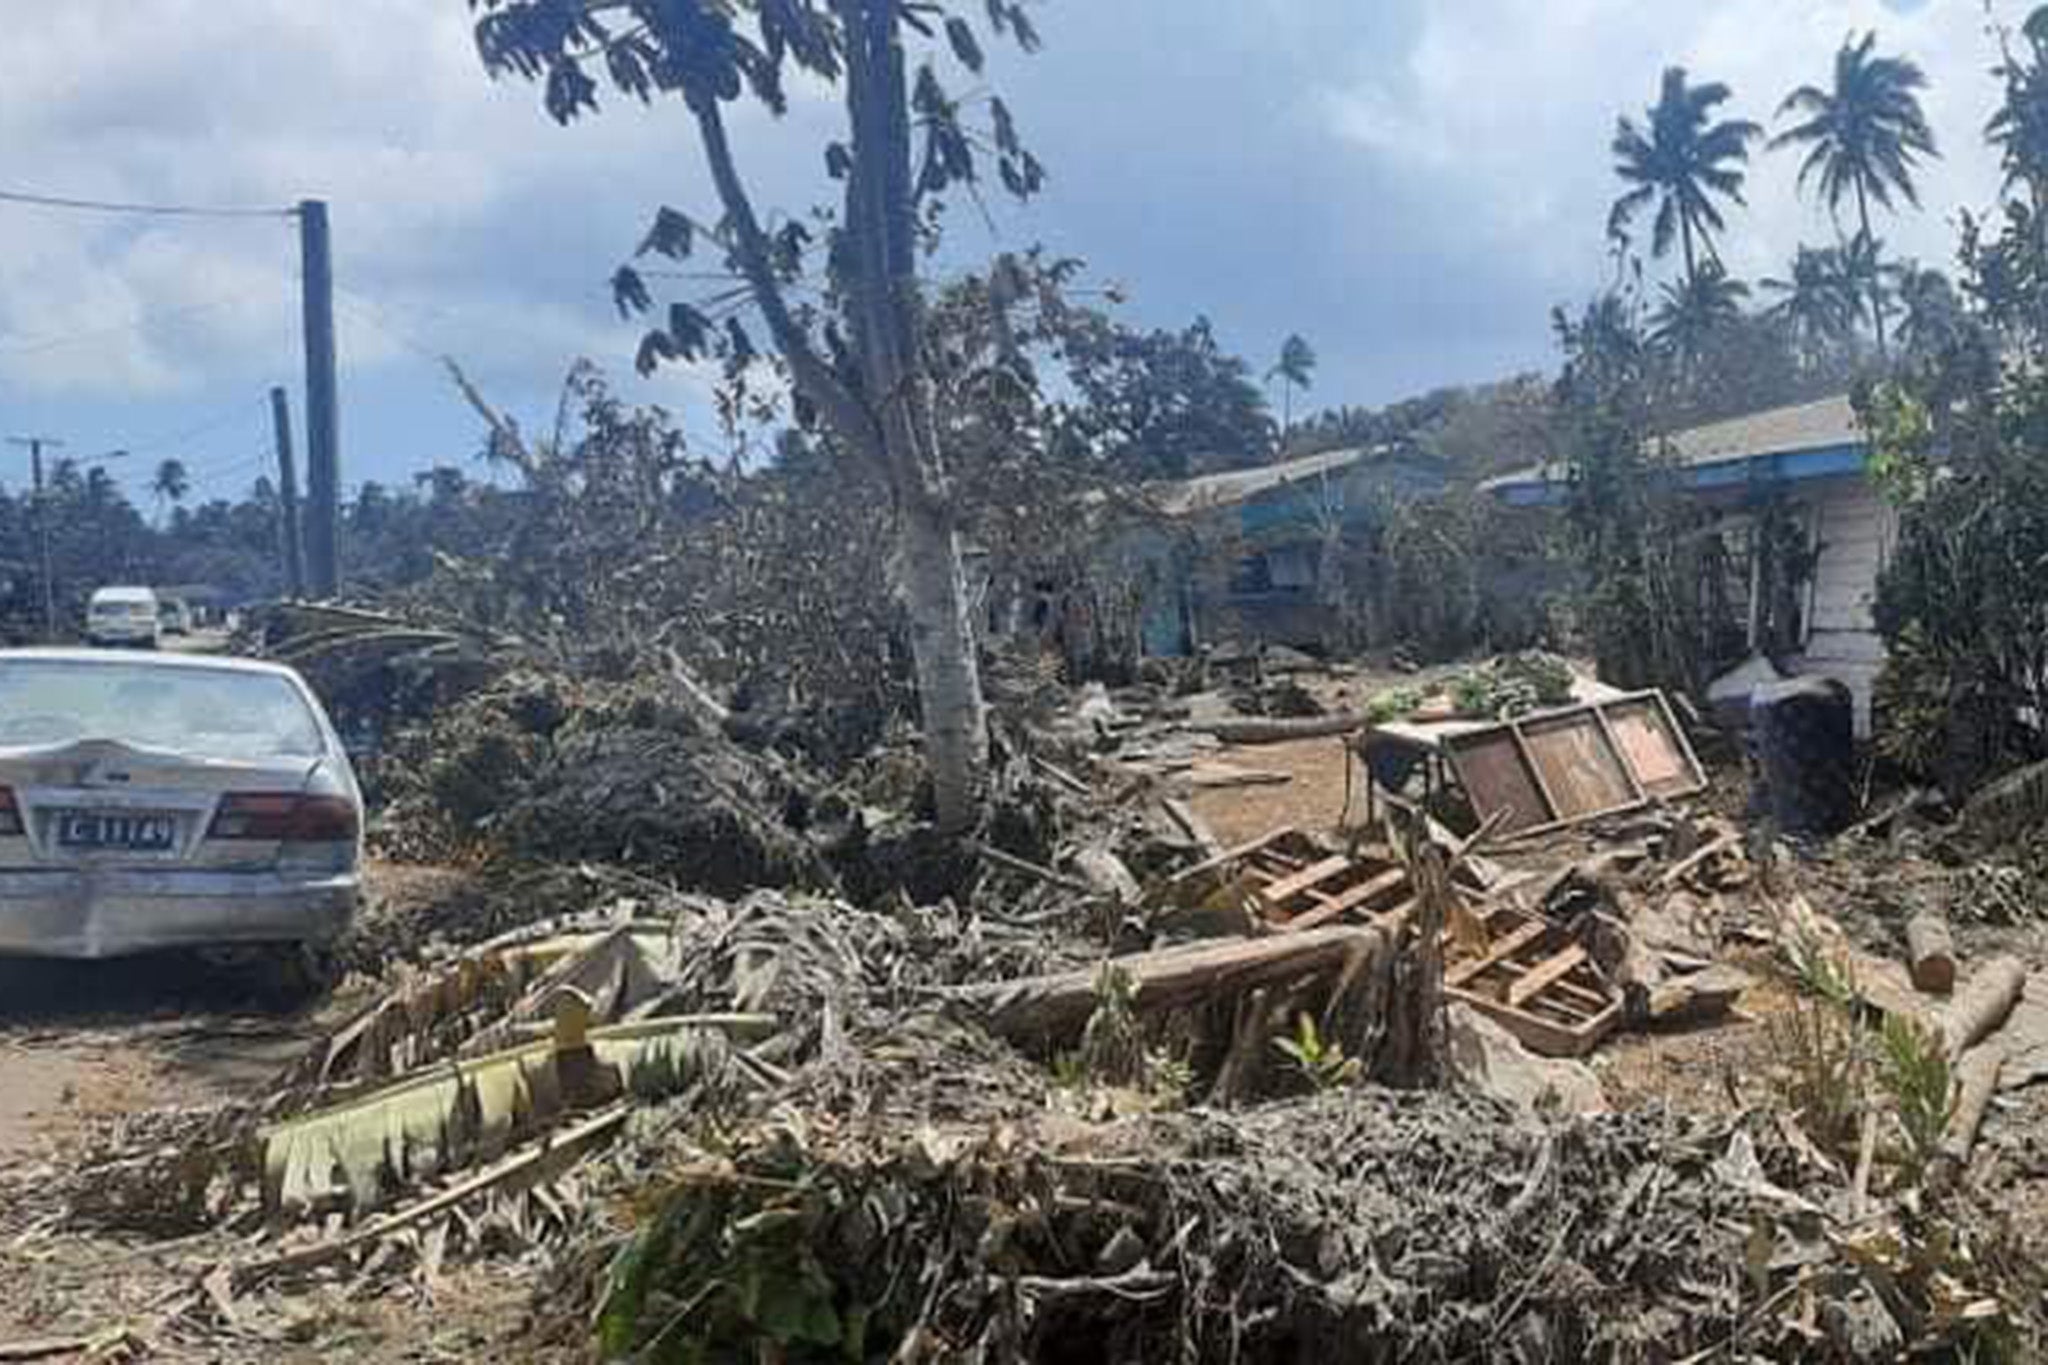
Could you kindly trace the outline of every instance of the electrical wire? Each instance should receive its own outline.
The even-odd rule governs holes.
[[[244,295],[195,304],[143,317],[129,323],[92,330],[36,339],[0,347],[0,355],[19,356],[37,354],[68,346],[146,330],[172,320],[240,305],[249,296]]]
[[[149,204],[42,195],[23,191],[0,189],[0,202],[20,204],[26,206],[80,211],[135,215],[216,218],[289,218],[297,215],[297,208],[227,207]]]
[[[231,407],[220,411],[189,428],[135,442],[116,445],[135,455],[182,444],[225,427],[236,420],[245,418],[251,411],[269,415],[269,401],[267,395],[254,403],[244,399]]]

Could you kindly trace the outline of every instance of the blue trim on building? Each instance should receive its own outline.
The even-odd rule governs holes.
[[[1710,490],[1757,484],[1796,482],[1863,472],[1869,454],[1866,442],[1853,442],[1833,446],[1736,458],[1686,467],[1676,472],[1681,483],[1689,490]],[[1522,507],[1562,505],[1568,495],[1568,482],[1540,479],[1535,481],[1495,484],[1492,492],[1509,506]]]

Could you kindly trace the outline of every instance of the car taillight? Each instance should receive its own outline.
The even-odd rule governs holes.
[[[19,836],[24,831],[19,809],[12,788],[0,785],[0,837]]]
[[[357,814],[353,803],[340,796],[281,793],[232,793],[223,798],[209,829],[209,838],[296,842],[351,842],[357,835]]]

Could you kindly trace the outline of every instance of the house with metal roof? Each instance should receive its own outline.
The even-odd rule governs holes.
[[[1340,626],[1336,552],[1373,528],[1393,499],[1434,495],[1447,483],[1442,461],[1413,449],[1383,446],[1334,450],[1147,487],[1134,499],[1119,534],[1110,538],[1103,555],[1140,594],[1143,652],[1157,656],[1182,655],[1206,644],[1323,646]]]
[[[1773,662],[1791,674],[1832,677],[1847,685],[1855,701],[1858,733],[1868,734],[1872,687],[1885,655],[1872,615],[1878,576],[1896,541],[1897,515],[1871,485],[1867,470],[1871,450],[1846,394],[1707,424],[1662,437],[1658,450],[1662,467],[1702,512],[1702,533],[1720,536],[1729,570],[1726,595],[1747,621],[1742,643],[1752,657],[1772,643],[1762,638],[1764,561],[1763,508],[1789,520],[1806,550],[1806,572],[1790,644]],[[1512,507],[1558,505],[1567,500],[1571,479],[1569,467],[1553,464],[1501,475],[1482,486]],[[1744,654],[1736,650],[1727,665],[1741,664]]]

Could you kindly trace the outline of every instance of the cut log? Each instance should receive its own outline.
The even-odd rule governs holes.
[[[1211,722],[1195,727],[1228,744],[1252,745],[1347,734],[1362,728],[1365,723],[1363,716],[1341,714],[1304,718],[1252,718]]]
[[[2018,959],[2008,955],[1994,959],[1973,974],[1943,1013],[1942,1028],[1945,1045],[1951,1060],[1960,1059],[1967,1051],[1999,1028],[2011,1013],[2025,987],[2026,969]]]
[[[1961,1060],[1957,1068],[1957,1099],[1937,1154],[1935,1177],[1940,1184],[1952,1184],[1967,1168],[1977,1135],[1996,1089],[2005,1049],[1995,1041],[1989,1044],[1972,1048]]]
[[[1924,911],[1909,918],[1905,930],[1912,981],[1917,989],[1931,993],[1946,995],[1953,991],[1956,979],[1956,963],[1953,939],[1945,918],[1936,912]]]
[[[1223,790],[1237,788],[1289,785],[1293,780],[1293,774],[1280,770],[1240,768],[1232,765],[1216,763],[1198,764],[1187,769],[1186,778],[1191,787],[1202,790]]]
[[[1223,999],[1260,986],[1276,985],[1316,975],[1340,973],[1355,956],[1382,957],[1393,941],[1393,927],[1345,925],[1280,936],[1182,946],[1116,957],[1107,963],[1127,974],[1134,987],[1134,1007],[1143,1014]],[[949,993],[952,1000],[981,1018],[991,1031],[1017,1042],[1055,1042],[1077,1038],[1097,1004],[1099,966],[1041,976],[962,987]]]

